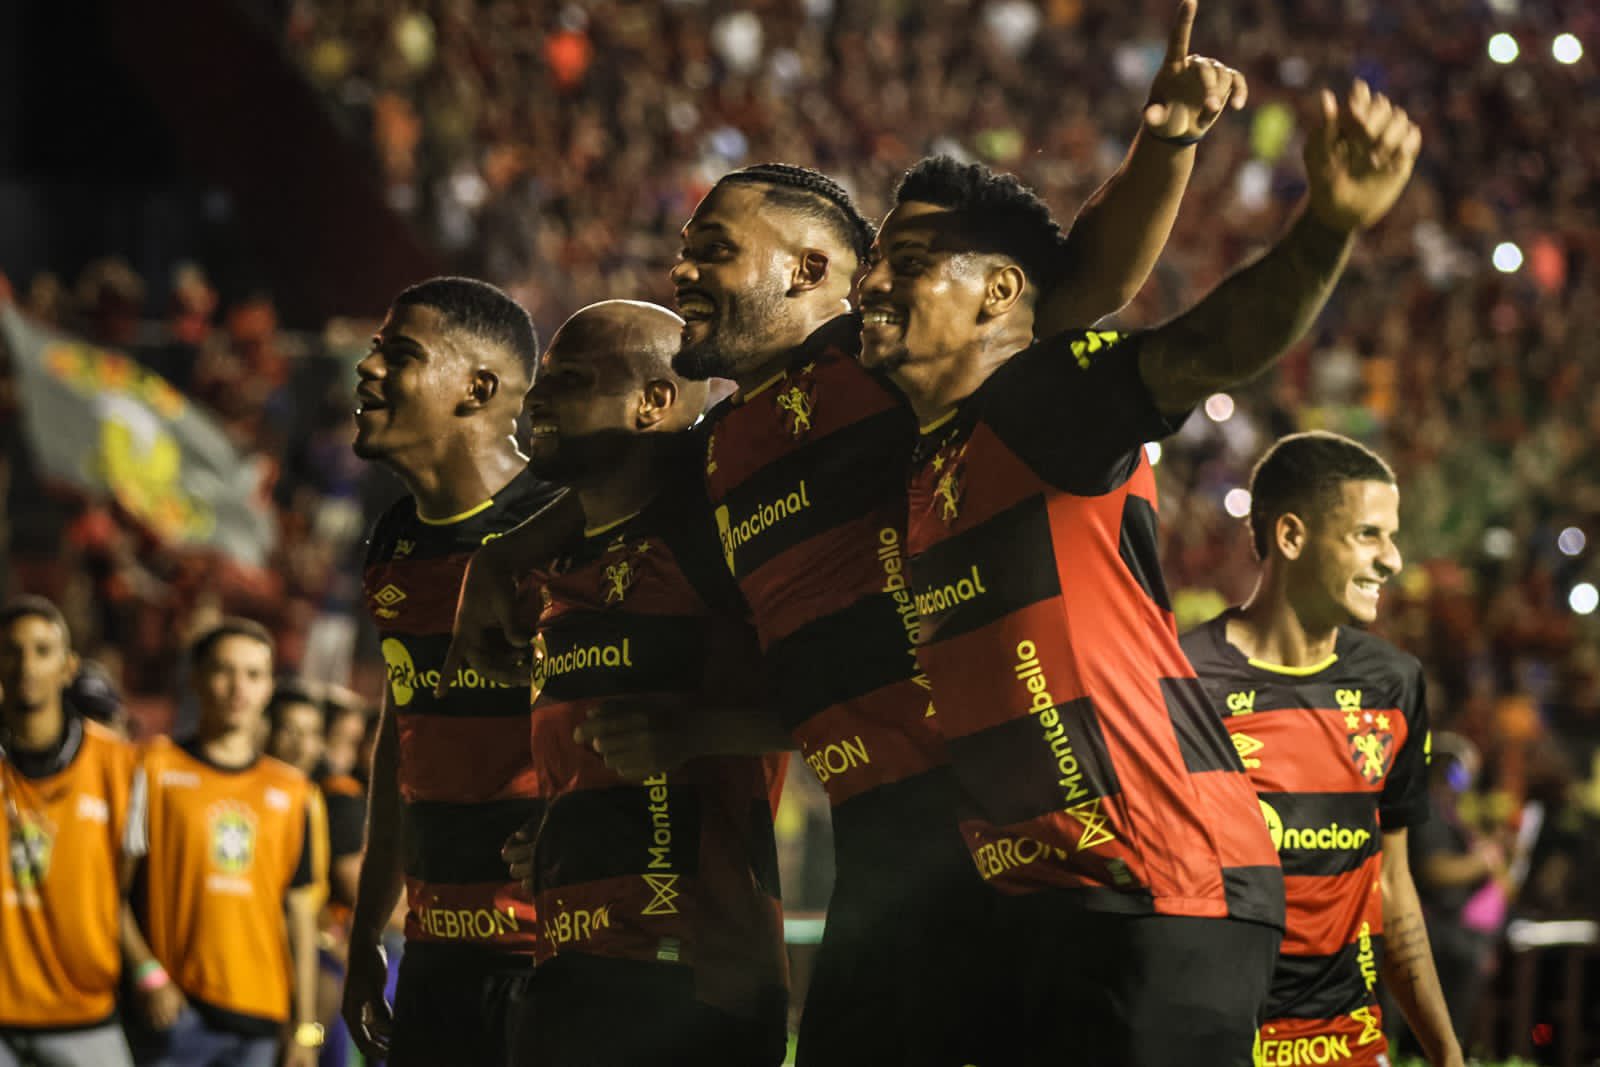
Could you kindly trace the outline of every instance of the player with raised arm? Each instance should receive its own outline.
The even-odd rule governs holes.
[[[516,1017],[512,1004],[531,980],[536,928],[534,912],[500,861],[501,844],[539,809],[532,777],[527,691],[444,663],[462,574],[473,551],[547,506],[559,491],[531,474],[513,436],[538,360],[536,332],[527,313],[498,288],[467,278],[435,278],[412,287],[397,297],[359,370],[356,452],[393,469],[410,492],[379,519],[369,545],[364,581],[365,600],[382,639],[388,679],[370,785],[367,844],[351,926],[343,1016],[363,1054],[398,1067],[462,1062],[491,1067],[509,1062]],[[384,998],[386,968],[380,940],[403,887],[408,901],[406,940],[392,1017]],[[447,670],[456,684],[441,696],[435,690]]]
[[[1261,458],[1252,475],[1250,529],[1261,572],[1250,599],[1183,637],[1182,647],[1212,696],[1257,792],[1284,869],[1288,909],[1286,933],[1260,1029],[1261,1058],[1268,1064],[1314,1060],[1386,1067],[1388,1050],[1376,985],[1381,974],[1432,1064],[1459,1067],[1463,1061],[1439,982],[1408,857],[1408,827],[1425,822],[1428,811],[1428,720],[1419,661],[1361,629],[1376,619],[1382,587],[1399,572],[1399,492],[1390,466],[1361,444],[1335,434],[1315,432],[1283,437]]]
[[[781,1064],[786,1049],[787,985],[771,807],[787,757],[723,755],[657,765],[624,766],[629,782],[574,734],[604,702],[625,702],[633,713],[673,717],[692,728],[726,709],[758,707],[763,696],[756,639],[724,562],[694,457],[704,444],[687,431],[704,409],[707,385],[682,379],[669,368],[683,321],[659,306],[614,299],[582,309],[562,326],[544,355],[529,407],[534,442],[531,469],[578,494],[588,525],[524,583],[536,645],[532,753],[544,814],[506,849],[513,872],[532,890],[543,936],[518,1062],[551,1066],[626,1067],[636,1064],[748,1067]]]
[[[1233,275],[1194,308],[1163,326],[1137,334],[1074,331],[1035,342],[1035,309],[1053,279],[1059,238],[1046,207],[1014,179],[940,157],[908,172],[861,285],[864,363],[890,371],[922,421],[922,439],[911,469],[909,551],[920,651],[960,788],[962,835],[982,876],[1005,895],[1006,940],[1017,961],[1021,1063],[1190,1063],[1198,1045],[1213,1064],[1250,1063],[1256,1008],[1265,996],[1284,916],[1282,873],[1249,781],[1178,642],[1156,554],[1156,489],[1142,444],[1172,432],[1195,402],[1263,371],[1305,330],[1333,286],[1358,230],[1382,218],[1406,184],[1421,137],[1403,113],[1359,83],[1343,109],[1324,93],[1322,119],[1307,141],[1308,203],[1293,227],[1263,258]]]

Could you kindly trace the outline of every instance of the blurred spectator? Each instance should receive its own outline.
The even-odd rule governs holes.
[[[81,715],[104,726],[123,739],[128,738],[128,719],[125,702],[116,683],[104,666],[92,660],[83,660],[64,693],[67,704]]]
[[[292,682],[279,682],[267,706],[268,737],[266,752],[299,770],[309,778],[315,778],[322,761],[326,742],[324,708],[309,690]]]

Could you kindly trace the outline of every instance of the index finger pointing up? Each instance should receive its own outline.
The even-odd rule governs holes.
[[[1197,10],[1197,0],[1180,0],[1176,18],[1169,38],[1165,61],[1168,65],[1181,65],[1190,52],[1190,37]]]

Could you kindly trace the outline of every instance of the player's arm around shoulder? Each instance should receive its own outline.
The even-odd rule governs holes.
[[[1433,957],[1419,898],[1410,869],[1408,855],[1408,830],[1401,828],[1383,833],[1380,883],[1383,905],[1385,950],[1382,968],[1384,981],[1423,1047],[1428,1063],[1434,1067],[1463,1067],[1463,1054],[1452,1027]]]
[[[1241,384],[1267,369],[1306,332],[1336,283],[1359,231],[1372,226],[1386,215],[1407,184],[1421,146],[1421,131],[1402,109],[1358,80],[1343,102],[1324,89],[1304,149],[1309,193],[1295,223],[1265,255],[1231,275],[1195,307],[1150,332],[1139,354],[1141,374],[1161,410],[1172,413],[1188,410],[1210,393]]]

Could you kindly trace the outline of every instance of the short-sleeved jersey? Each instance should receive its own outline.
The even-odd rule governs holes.
[[[1086,908],[1282,923],[1282,874],[1255,797],[1226,733],[1180,649],[1157,555],[1157,488],[1141,444],[1176,428],[1156,408],[1138,372],[1137,341],[1115,346],[1116,334],[1073,332],[1021,351],[924,436],[913,466],[910,494],[911,571],[922,624],[920,650],[963,795],[962,829],[980,873],[1002,892],[1071,891]]]
[[[1427,724],[1421,664],[1385,641],[1355,628],[1340,627],[1331,659],[1308,668],[1288,670],[1250,659],[1225,638],[1228,613],[1184,636],[1183,646],[1224,720],[1256,791],[1283,864],[1287,904],[1286,932],[1260,1032],[1267,1063],[1286,1062],[1279,1052],[1323,1044],[1331,1062],[1379,1066],[1387,1050],[1376,987],[1382,952],[1382,833],[1420,824],[1427,818]]]
[[[326,886],[327,846],[325,817],[319,792],[302,772],[266,755],[243,768],[222,768],[205,759],[196,745],[181,746],[164,737],[151,742],[142,759],[148,797],[145,828],[148,846],[139,907],[142,929],[152,951],[188,999],[242,1030],[270,1033],[289,1018],[293,973],[287,937],[284,896],[291,888]]]
[[[772,813],[787,756],[701,758],[637,784],[619,779],[588,746],[575,743],[573,730],[603,700],[682,698],[707,706],[753,706],[761,700],[759,649],[720,553],[698,478],[666,489],[654,503],[625,522],[587,533],[563,558],[531,575],[527,584],[542,657],[536,670],[532,736],[533,758],[547,806],[535,843],[535,905],[541,921],[540,959],[571,952],[692,967],[698,998],[731,1013],[778,1022],[785,1016],[787,982]]]
[[[49,1029],[93,1025],[113,1016],[120,965],[121,866],[135,764],[135,749],[96,723],[69,719],[59,771],[29,778],[9,761],[0,762],[0,799],[5,814],[7,858],[0,868],[0,1027]]]
[[[401,499],[375,525],[363,576],[366,605],[379,633],[388,675],[387,713],[395,716],[399,741],[398,777],[406,827],[404,864],[408,903],[407,940],[473,945],[500,952],[531,955],[537,933],[532,905],[521,897],[499,854],[506,838],[539,812],[529,750],[529,711],[526,689],[496,684],[468,667],[461,670],[443,699],[433,695],[449,644],[462,577],[474,551],[542,509],[559,491],[525,470],[480,507],[448,520],[432,521],[419,517],[413,497]]]
[[[706,453],[706,478],[727,566],[740,584],[761,639],[779,709],[831,801],[841,883],[858,867],[863,878],[894,872],[872,870],[885,848],[921,847],[961,854],[951,824],[947,757],[937,728],[928,683],[916,662],[917,617],[907,584],[904,469],[916,440],[915,419],[899,394],[858,365],[859,319],[844,315],[821,329],[795,353],[785,373],[714,410]]]

